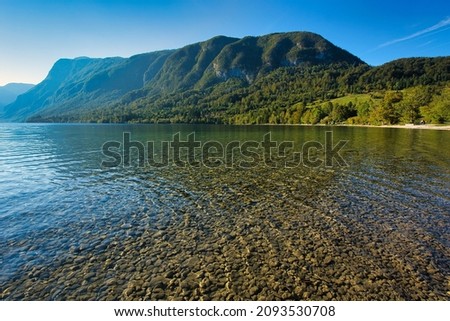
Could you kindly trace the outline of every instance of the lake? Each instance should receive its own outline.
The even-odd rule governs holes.
[[[410,129],[304,126],[143,125],[0,124],[0,298],[5,300],[343,300],[450,300],[450,131]]]

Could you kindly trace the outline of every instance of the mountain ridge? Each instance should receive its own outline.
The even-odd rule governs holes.
[[[129,92],[142,89],[148,94],[163,93],[170,93],[177,90],[201,89],[234,78],[241,78],[248,82],[254,81],[258,73],[263,67],[263,57],[268,49],[273,56],[272,47],[281,41],[290,39],[292,43],[301,43],[305,48],[298,50],[304,54],[302,63],[314,63],[322,58],[316,56],[323,47],[330,47],[335,55],[337,51],[341,50],[343,59],[363,64],[362,61],[330,43],[321,36],[307,32],[293,32],[284,34],[280,33],[256,37],[235,38],[223,36],[218,36],[202,42],[188,45],[176,50],[151,52],[126,58],[115,57],[109,58],[89,58],[61,59],[56,62],[43,82],[37,85],[32,92],[18,98],[16,102],[4,107],[2,118],[14,121],[23,121],[30,117],[45,111],[61,109],[65,111],[87,108],[106,103],[112,104]],[[280,53],[276,58],[288,60],[288,51]],[[122,77],[113,78],[118,69],[124,71]],[[133,60],[141,59],[137,69],[133,69]],[[141,60],[150,56],[154,59],[145,63]],[[146,77],[142,83],[138,78],[142,76],[143,71]],[[153,70],[146,74],[148,69]]]
[[[438,58],[409,58],[397,60],[378,67],[371,67],[357,57],[333,44],[321,36],[310,32],[289,32],[239,38],[220,36],[172,50],[166,50],[140,54],[127,58],[122,57],[61,59],[56,62],[45,79],[24,95],[19,96],[15,102],[4,107],[0,117],[5,121],[33,121],[162,122],[236,122],[235,114],[251,112],[254,108],[265,109],[264,100],[271,103],[277,95],[266,88],[269,80],[276,83],[284,94],[279,96],[281,109],[273,107],[272,114],[281,113],[301,102],[306,105],[321,100],[334,99],[345,94],[360,93],[376,90],[401,90],[418,85],[439,84],[450,80],[448,57]],[[253,103],[251,97],[270,95]],[[268,115],[264,114],[260,119],[269,121]]]
[[[13,102],[19,95],[24,93],[34,87],[34,84],[22,83],[9,83],[3,86],[0,86],[0,108]]]

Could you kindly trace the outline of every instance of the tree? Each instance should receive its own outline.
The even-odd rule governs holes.
[[[274,114],[276,113],[272,113],[269,119],[269,123],[272,124],[278,124],[278,120],[276,115]]]
[[[411,89],[412,90],[407,90],[404,98],[401,103],[401,108],[402,120],[407,123],[414,123],[420,116],[420,108],[429,104],[431,99],[431,93],[429,87],[422,86],[418,86]]]
[[[447,87],[443,89],[440,95],[435,96],[431,103],[427,106],[422,106],[421,111],[425,118],[426,122],[441,123],[450,122],[450,88]]]
[[[400,114],[399,110],[395,106],[395,104],[401,102],[403,98],[403,94],[400,92],[394,92],[390,91],[386,93],[382,103],[379,107],[377,111],[379,117],[382,123],[393,124],[397,124],[400,118]]]

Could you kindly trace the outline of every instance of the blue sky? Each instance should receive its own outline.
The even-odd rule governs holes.
[[[392,0],[360,1],[246,0],[154,0],[141,1],[135,0],[80,0],[76,1],[24,0],[0,0],[0,85],[12,82],[26,82],[37,83],[43,80],[54,62],[61,57],[71,58],[81,56],[97,57],[116,56],[126,57],[138,53],[179,47],[220,35],[239,37],[289,31],[310,31],[320,34],[332,42],[356,55],[371,65],[378,65],[401,57],[450,55],[450,1],[398,1]]]

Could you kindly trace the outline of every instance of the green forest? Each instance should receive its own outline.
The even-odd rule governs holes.
[[[375,125],[417,123],[421,122],[442,124],[450,121],[450,97],[449,58],[436,59],[418,58],[400,60],[375,68],[364,65],[335,64],[326,66],[294,67],[278,68],[248,85],[243,79],[233,78],[206,89],[198,90],[193,89],[174,93],[148,95],[141,93],[144,97],[136,98],[139,92],[124,98],[121,102],[110,108],[100,107],[78,115],[69,115],[45,120],[59,122],[170,123],[213,123],[236,124],[371,124]]]
[[[417,123],[422,121],[428,123],[445,123],[450,121],[450,102],[449,59],[435,59],[420,58],[400,60],[375,69],[365,65],[352,66],[347,64],[337,64],[324,66],[296,67],[278,68],[248,85],[243,79],[233,78],[206,89],[199,90],[195,89],[172,93],[148,95],[144,93],[134,92],[125,97],[122,101],[109,108],[100,107],[79,114],[55,116],[44,119],[37,117],[30,121],[128,123],[209,123],[242,124],[370,124],[378,125],[387,124]],[[136,98],[140,94],[145,97]]]

